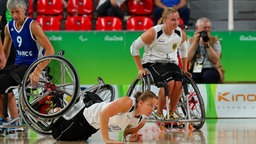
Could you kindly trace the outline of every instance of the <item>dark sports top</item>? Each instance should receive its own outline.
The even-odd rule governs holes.
[[[12,39],[14,46],[16,50],[16,54],[15,63],[17,65],[29,65],[38,59],[39,49],[41,49],[41,47],[37,42],[33,36],[32,33],[31,29],[31,25],[34,20],[31,18],[29,18],[27,17],[24,22],[22,26],[19,30],[16,28],[16,24],[14,20],[13,20],[8,23],[8,27],[9,33]]]

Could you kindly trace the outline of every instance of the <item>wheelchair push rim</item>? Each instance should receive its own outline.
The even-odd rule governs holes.
[[[41,118],[56,118],[61,116],[73,106],[76,101],[78,96],[79,86],[79,82],[78,75],[74,67],[68,60],[61,56],[55,55],[46,56],[36,61],[29,67],[24,76],[22,87],[23,100],[29,110],[32,114]],[[42,69],[39,76],[39,80],[35,84],[31,84],[30,77],[31,73],[33,73],[34,69],[39,67],[37,65],[43,63],[48,63],[47,67],[43,70]],[[55,111],[55,107],[59,107],[62,109]]]

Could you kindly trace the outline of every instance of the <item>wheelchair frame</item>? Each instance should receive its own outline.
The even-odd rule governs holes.
[[[137,78],[133,81],[128,90],[127,95],[128,96],[132,96],[138,91],[152,90],[154,85],[156,89],[163,87],[165,91],[166,103],[165,110],[166,108],[166,116],[164,116],[168,118],[159,117],[154,110],[151,115],[148,119],[147,121],[150,122],[159,123],[172,123],[176,122],[182,124],[184,123],[189,124],[185,127],[188,127],[188,125],[190,130],[194,129],[193,128],[197,129],[201,129],[203,126],[205,122],[206,117],[204,104],[203,99],[197,86],[193,79],[188,76],[184,74],[183,75],[182,90],[182,94],[180,98],[179,102],[176,107],[175,113],[175,117],[176,116],[174,120],[170,120],[169,115],[169,108],[170,102],[168,94],[169,93],[167,84],[163,82],[153,83],[152,77],[149,73],[141,79]],[[171,128],[174,126],[172,125],[169,127]]]
[[[84,105],[83,104],[83,99],[86,92],[92,92],[99,95],[102,100],[107,102],[113,101],[115,96],[115,92],[113,86],[104,83],[103,79],[99,77],[98,80],[98,84],[91,86],[87,88],[80,88],[79,80],[78,75],[74,67],[68,60],[61,56],[57,55],[53,55],[40,58],[30,65],[25,74],[22,83],[18,86],[14,86],[10,87],[7,91],[11,89],[18,89],[18,105],[19,109],[20,117],[15,120],[21,122],[21,116],[31,129],[40,134],[47,135],[51,135],[51,128],[53,124],[58,118],[62,116],[66,119],[70,119],[76,115],[78,109],[82,109]],[[29,77],[39,63],[43,63],[47,62],[48,66],[43,70],[39,76],[39,81],[32,85]],[[8,134],[8,128],[12,127],[17,128],[17,126],[11,126],[11,122],[1,127],[5,130],[6,134]],[[47,103],[44,108],[37,107],[43,103],[43,102]],[[55,107],[59,107],[62,109],[55,111]],[[45,114],[42,110],[46,110],[48,109]]]

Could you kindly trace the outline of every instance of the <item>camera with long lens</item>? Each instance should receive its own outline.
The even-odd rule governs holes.
[[[202,39],[204,42],[208,42],[209,40],[208,34],[207,31],[201,31],[200,33],[200,37],[202,37]]]

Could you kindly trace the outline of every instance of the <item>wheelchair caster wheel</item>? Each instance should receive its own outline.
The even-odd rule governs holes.
[[[161,132],[162,131],[165,131],[165,126],[162,124],[160,127]]]
[[[193,126],[192,124],[189,124],[189,130],[192,131],[194,127]]]

